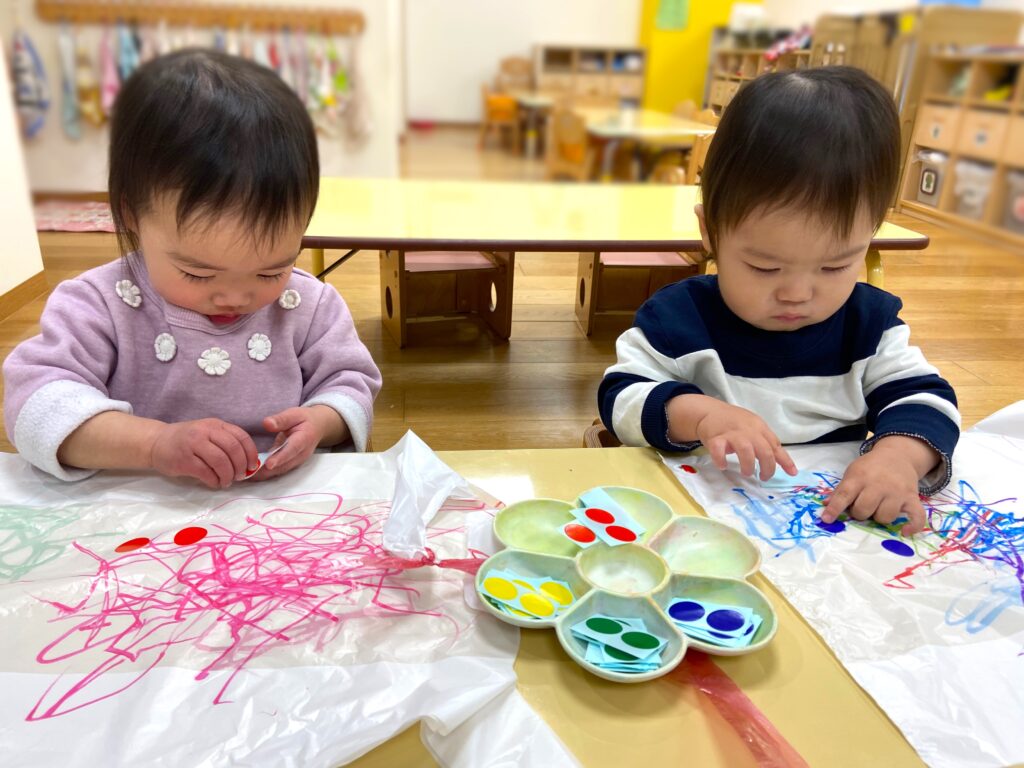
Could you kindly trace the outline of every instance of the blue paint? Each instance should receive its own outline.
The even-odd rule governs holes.
[[[742,614],[737,611],[729,609],[720,609],[710,613],[706,620],[709,627],[724,632],[734,632],[742,628],[746,622]]]
[[[881,546],[888,551],[894,554],[905,557],[910,557],[914,555],[914,550],[904,542],[893,539],[886,539],[881,542]]]
[[[845,522],[841,520],[836,520],[830,523],[825,523],[819,519],[815,524],[819,528],[830,533],[837,534],[843,532],[846,528]]]
[[[705,610],[701,604],[691,601],[678,601],[670,606],[668,612],[671,618],[677,621],[688,622],[692,622],[700,620],[705,615]]]

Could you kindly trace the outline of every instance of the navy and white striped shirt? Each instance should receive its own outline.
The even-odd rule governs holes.
[[[951,474],[951,457],[959,436],[960,418],[953,389],[925,359],[919,348],[909,345],[909,329],[898,316],[903,303],[892,294],[859,282],[847,302],[828,320],[790,332],[758,330],[735,315],[722,300],[716,275],[688,279],[661,289],[638,310],[633,327],[617,339],[617,363],[607,370],[598,392],[600,414],[605,425],[625,444],[671,450],[693,450],[699,443],[677,444],[668,440],[667,401],[680,394],[703,394],[748,409],[762,417],[784,444],[817,443],[866,439],[869,431],[875,435],[861,446],[864,453],[883,435],[905,435],[924,440],[942,456],[942,462],[921,481],[921,493],[931,494],[946,486]]]

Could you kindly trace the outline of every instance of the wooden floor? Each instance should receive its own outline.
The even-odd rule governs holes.
[[[596,389],[604,369],[614,361],[614,338],[628,323],[607,323],[587,340],[574,323],[576,255],[552,253],[517,255],[512,342],[496,343],[470,322],[414,327],[414,343],[402,351],[382,332],[377,254],[364,251],[329,277],[350,305],[361,336],[383,371],[384,387],[375,406],[374,448],[387,448],[411,428],[437,450],[577,446],[596,413]],[[1024,256],[906,216],[894,215],[892,221],[930,235],[932,243],[927,251],[886,254],[887,288],[902,297],[913,340],[956,388],[966,427],[999,408],[1024,397]],[[411,133],[402,148],[402,174],[408,177],[476,178],[522,180],[543,178],[541,164],[516,158],[494,146],[478,153],[475,132],[455,128]],[[44,261],[50,285],[117,256],[112,235],[41,233]],[[45,297],[38,298],[0,323],[0,355],[5,356],[18,342],[34,334]],[[309,267],[305,254],[299,266]],[[5,439],[0,448],[12,450]]]

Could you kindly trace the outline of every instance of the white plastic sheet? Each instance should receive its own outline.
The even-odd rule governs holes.
[[[799,468],[817,475],[813,487],[771,487],[713,467],[708,457],[665,456],[665,463],[708,514],[750,535],[763,552],[763,572],[821,636],[860,685],[876,700],[926,762],[943,768],[1005,765],[1024,761],[1024,521],[1024,440],[981,430],[964,433],[954,458],[954,478],[949,487],[926,503],[933,531],[904,540],[890,527],[850,521],[825,527],[817,525],[823,502],[857,452],[857,444],[796,447],[790,451]],[[987,430],[1020,422],[1020,412],[1012,411],[978,425]]]
[[[438,567],[480,556],[467,546],[467,529],[484,530],[492,512],[481,498],[446,498],[465,483],[414,437],[387,454],[316,456],[300,469],[277,480],[212,492],[181,481],[124,473],[104,473],[82,483],[66,484],[45,477],[14,456],[0,456],[0,482],[6,503],[0,509],[0,750],[5,765],[189,765],[268,764],[333,766],[353,759],[420,720],[433,753],[454,765],[498,765],[508,753],[498,748],[511,725],[550,750],[522,755],[524,766],[573,762],[546,725],[514,692],[518,631],[473,610],[466,602],[467,573],[457,567]],[[429,508],[392,530],[422,558],[405,569],[382,544],[395,487]],[[465,750],[481,750],[478,760]]]

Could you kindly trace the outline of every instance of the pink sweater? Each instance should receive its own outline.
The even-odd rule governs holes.
[[[322,404],[334,408],[348,424],[357,450],[364,450],[372,423],[373,401],[381,386],[381,375],[356,331],[350,314],[338,291],[295,269],[279,301],[221,327],[203,315],[166,303],[152,288],[142,259],[130,255],[126,261],[115,261],[60,284],[50,296],[40,321],[41,333],[19,345],[4,361],[4,414],[8,436],[26,460],[61,479],[80,479],[92,472],[61,466],[56,457],[59,446],[80,425],[99,412],[120,411],[171,423],[214,416],[244,428],[262,451],[274,438],[262,428],[262,419],[289,407]]]

